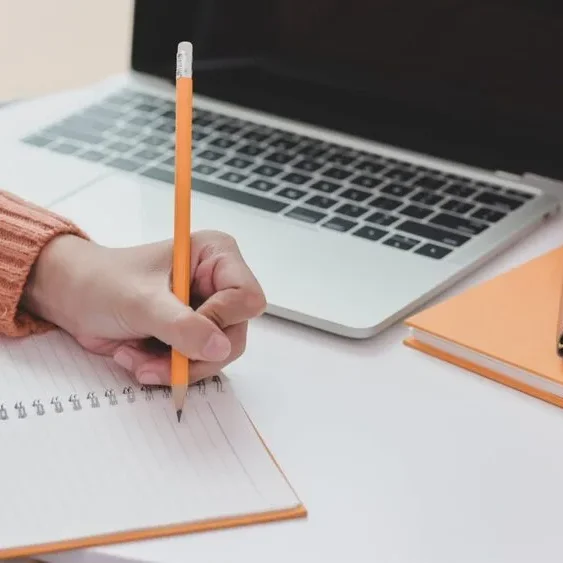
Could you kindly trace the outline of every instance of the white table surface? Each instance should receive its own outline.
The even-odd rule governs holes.
[[[240,398],[309,511],[308,519],[53,555],[44,560],[59,563],[116,563],[120,561],[223,563],[383,562],[388,563],[547,563],[563,561],[563,411],[522,394],[409,349],[402,344],[405,331],[401,324],[368,341],[350,341],[266,316],[252,323],[247,352],[227,370]],[[125,180],[121,184],[85,191],[57,206],[57,210],[76,220],[102,243],[133,244],[169,236],[172,227],[162,218],[170,215],[167,191],[147,189]],[[561,244],[563,237],[563,218],[552,222],[451,290],[449,295]],[[354,299],[344,291],[335,299]]]

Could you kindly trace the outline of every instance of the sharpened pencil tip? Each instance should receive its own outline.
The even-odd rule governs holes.
[[[177,416],[178,420],[179,423],[181,420],[182,414],[182,410],[180,409],[176,411]]]

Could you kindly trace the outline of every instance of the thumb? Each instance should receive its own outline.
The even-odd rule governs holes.
[[[230,341],[212,321],[183,304],[173,293],[167,290],[152,293],[135,306],[135,310],[131,312],[131,325],[134,330],[154,337],[175,349],[192,360],[223,361],[230,355],[231,350]]]

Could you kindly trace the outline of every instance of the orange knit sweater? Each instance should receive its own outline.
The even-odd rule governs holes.
[[[0,190],[0,335],[15,337],[25,336],[35,332],[42,332],[50,328],[49,323],[36,318],[21,308],[20,303],[27,279],[35,262],[44,246],[55,237],[62,234],[73,234],[84,237],[84,233],[71,222],[49,211],[6,192]]]

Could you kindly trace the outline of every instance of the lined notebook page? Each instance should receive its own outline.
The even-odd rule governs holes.
[[[3,508],[0,512],[0,550],[142,529],[298,507],[300,502],[273,461],[224,377],[207,383],[204,389],[193,388],[187,400],[184,420],[178,425],[171,399],[161,390],[143,391],[109,361],[86,353],[64,334],[52,333],[19,341],[0,341],[0,402],[7,410],[9,418],[0,421],[0,496]],[[130,402],[121,389],[133,386],[135,400]],[[95,408],[86,397],[95,390],[100,405]],[[52,397],[60,398],[64,412],[56,412]],[[26,418],[18,418],[17,405],[26,407]],[[80,398],[81,406],[76,411],[69,395]],[[33,403],[39,399],[44,407],[44,414],[39,414]],[[104,396],[107,389],[116,390],[113,398]]]

